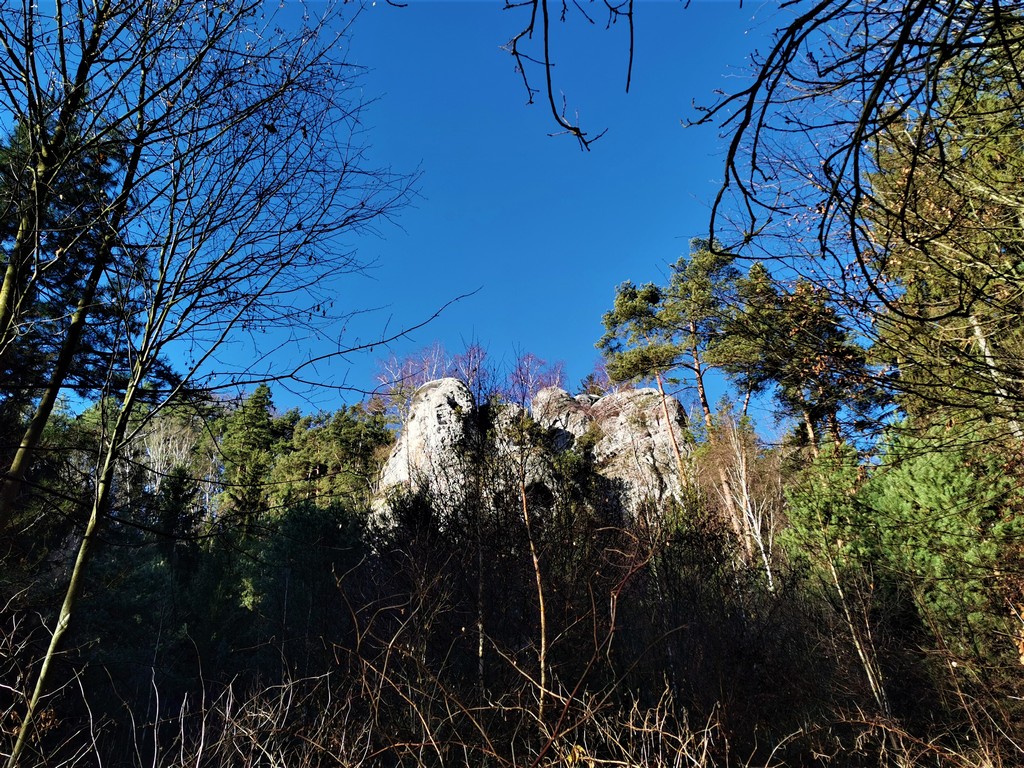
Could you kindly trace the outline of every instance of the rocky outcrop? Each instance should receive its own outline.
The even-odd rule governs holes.
[[[559,450],[565,450],[572,447],[577,439],[586,434],[593,424],[591,411],[593,404],[598,398],[588,395],[572,396],[562,388],[551,387],[540,390],[533,400],[531,415],[542,427],[551,431],[555,446]]]
[[[592,450],[598,473],[607,478],[621,481],[626,489],[627,508],[634,512],[647,499],[659,504],[680,494],[682,480],[673,443],[673,438],[684,456],[688,445],[685,427],[685,414],[678,400],[669,399],[667,403],[669,422],[666,418],[659,393],[656,389],[636,389],[613,393],[599,399],[589,407],[600,436]]]
[[[383,499],[391,489],[402,488],[417,490],[429,486],[440,495],[448,498],[462,493],[466,451],[477,435],[476,409],[471,392],[459,379],[444,378],[426,383],[417,390],[410,404],[409,415],[398,440],[379,477],[378,495]],[[378,512],[383,511],[383,504],[377,504]]]
[[[394,489],[420,490],[426,487],[455,503],[462,500],[473,446],[480,446],[485,431],[498,461],[524,472],[527,485],[548,484],[553,455],[570,450],[585,450],[593,460],[595,471],[620,490],[622,510],[633,515],[648,501],[658,504],[678,495],[682,482],[672,439],[686,452],[685,414],[677,400],[669,399],[667,421],[658,391],[651,389],[633,389],[598,397],[587,395],[573,396],[559,388],[543,389],[535,396],[529,413],[509,403],[492,407],[489,415],[490,429],[484,430],[470,391],[458,380],[449,378],[430,382],[419,389],[413,398],[409,419],[380,476],[379,489],[382,500]],[[544,439],[527,439],[523,430],[524,420],[536,424]]]
[[[588,395],[572,396],[557,387],[540,391],[534,400],[533,417],[544,428],[549,430],[557,448],[564,451],[588,435],[597,473],[608,479],[618,481],[624,490],[625,508],[634,512],[642,502],[648,499],[658,503],[678,494],[680,487],[680,476],[673,446],[673,435],[682,451],[686,447],[685,416],[678,401],[671,399],[667,402],[669,419],[667,424],[659,392],[654,389],[633,389],[612,393],[600,398]]]

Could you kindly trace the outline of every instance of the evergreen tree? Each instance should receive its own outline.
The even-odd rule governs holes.
[[[875,470],[860,498],[870,512],[872,535],[877,536],[876,563],[911,596],[923,623],[934,637],[937,649],[957,661],[962,674],[987,676],[987,670],[1006,662],[1014,648],[1004,639],[1013,634],[1017,620],[1007,608],[1007,601],[1014,595],[1022,577],[1015,566],[1012,552],[1023,533],[1018,515],[1024,498],[1012,474],[1008,474],[997,456],[976,438],[951,439],[932,428],[932,434],[913,436],[902,429],[891,440],[882,465]],[[937,441],[947,441],[951,448],[935,451]]]
[[[0,391],[0,414],[7,434],[12,439],[35,399],[44,388],[69,319],[76,306],[92,252],[99,248],[104,235],[104,217],[122,160],[118,146],[112,142],[92,143],[89,153],[70,153],[58,161],[48,183],[45,205],[33,210],[35,246],[30,253],[17,248],[19,229],[35,199],[32,142],[27,124],[18,123],[5,143],[0,146],[0,247],[10,278],[11,322],[15,329],[0,349],[0,379],[6,384]],[[111,348],[110,334],[116,317],[105,294],[100,296],[95,326],[89,329],[67,382],[85,397],[95,393],[113,359],[102,350]],[[71,144],[81,141],[72,135]]]
[[[735,301],[735,290],[740,274],[733,264],[734,256],[722,251],[719,245],[695,238],[690,244],[690,255],[679,259],[674,266],[667,292],[665,319],[676,332],[679,347],[683,357],[678,363],[691,371],[707,429],[711,429],[713,415],[705,384],[705,375],[708,369],[714,366],[714,350],[721,343],[724,332],[724,324],[729,308]]]
[[[218,506],[221,513],[238,522],[247,530],[267,514],[270,508],[269,484],[271,471],[286,440],[290,440],[292,434],[283,434],[281,421],[275,419],[270,387],[261,383],[247,398],[225,416],[219,431],[218,449],[223,461],[223,494]]]
[[[628,280],[617,287],[613,310],[605,313],[603,320],[607,332],[597,344],[605,356],[608,375],[613,382],[654,378],[660,395],[665,424],[671,426],[663,375],[677,366],[682,349],[676,338],[678,331],[673,321],[674,313],[664,290],[651,283],[638,287]],[[669,429],[681,482],[686,483],[688,475],[674,431]]]
[[[1024,170],[1024,86],[1008,57],[1021,55],[1019,43],[981,65],[965,57],[947,67],[940,88],[939,115],[911,115],[879,136],[874,148],[877,170],[869,176],[873,193],[863,215],[873,240],[876,275],[886,301],[877,320],[876,356],[897,368],[902,407],[917,416],[927,416],[940,407],[953,408],[964,418],[996,419],[1018,440],[1024,439],[1023,334],[1018,320],[1024,311],[1024,239],[1019,182]]]
[[[824,426],[837,446],[843,441],[840,415],[845,408],[864,425],[866,419],[883,400],[881,391],[873,384],[865,350],[853,341],[826,292],[805,280],[798,280],[791,290],[780,289],[762,264],[752,266],[747,276],[737,281],[738,305],[723,324],[723,342],[715,348],[715,358],[737,381],[744,391],[756,393],[772,391],[784,414],[799,419],[803,426],[804,441],[814,454],[818,452]]]
[[[394,440],[388,427],[389,419],[382,412],[372,413],[361,405],[340,408],[336,413],[303,418],[296,423],[287,452],[279,450],[272,474],[273,488],[271,496],[285,505],[305,500],[320,508],[341,504],[357,507],[368,506],[375,479],[385,450]]]

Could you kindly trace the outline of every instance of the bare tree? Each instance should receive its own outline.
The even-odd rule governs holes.
[[[103,428],[93,480],[93,500],[60,614],[8,763],[16,766],[28,736],[52,659],[69,622],[91,546],[109,508],[115,469],[122,452],[161,408],[187,391],[299,373],[312,359],[301,357],[286,370],[274,369],[270,357],[248,357],[239,365],[229,346],[286,327],[290,344],[328,335],[336,337],[350,308],[335,305],[338,276],[361,267],[343,235],[371,227],[406,198],[410,179],[369,165],[361,141],[361,98],[353,80],[360,73],[344,59],[344,37],[350,22],[336,2],[316,6],[317,15],[279,10],[279,18],[261,2],[218,4],[193,0],[165,3],[61,2],[46,11],[27,1],[17,9],[7,5],[0,13],[4,54],[0,62],[0,107],[9,121],[29,128],[30,183],[0,294],[0,355],[16,347],[34,279],[48,266],[42,220],[61,163],[116,145],[123,156],[115,188],[100,212],[81,227],[103,233],[99,246],[86,251],[69,248],[55,258],[82,260],[84,280],[75,287],[46,383],[5,479],[0,504],[0,529],[15,524],[23,480],[64,381],[80,356],[80,342],[101,298],[111,304],[119,325],[108,355],[112,367],[103,391]],[[172,356],[179,365],[168,386],[158,387],[160,367]]]
[[[844,258],[851,239],[857,256],[865,234],[855,213],[871,196],[870,173],[875,167],[873,144],[891,131],[903,128],[906,120],[940,115],[944,108],[942,92],[952,64],[958,60],[975,65],[1010,52],[1022,40],[1016,4],[954,2],[872,3],[861,0],[811,3],[784,18],[767,55],[755,56],[753,77],[748,87],[727,96],[707,111],[703,122],[721,120],[730,138],[725,181],[717,200],[713,230],[732,236],[735,231],[728,220],[730,193],[736,191],[743,206],[739,234],[748,239],[789,223],[789,237],[828,255]],[[796,221],[806,226],[797,232],[791,227]]]
[[[228,340],[285,326],[295,339],[336,330],[344,309],[334,306],[329,281],[361,266],[338,236],[384,217],[407,195],[408,179],[367,165],[359,140],[361,103],[352,86],[358,72],[344,61],[341,37],[349,25],[332,3],[317,17],[274,19],[259,2],[215,7],[197,1],[168,4],[56,3],[53,16],[44,16],[31,2],[4,14],[3,107],[12,121],[30,127],[31,195],[11,250],[0,300],[0,355],[15,346],[31,283],[47,266],[42,245],[49,233],[36,228],[61,162],[117,144],[124,158],[115,191],[97,216],[80,226],[105,233],[99,248],[83,253],[68,248],[58,258],[81,260],[86,268],[63,327],[55,330],[61,340],[47,383],[6,477],[0,505],[0,525],[10,525],[16,494],[62,385],[80,352],[80,341],[102,293],[122,317],[117,355],[137,362],[139,383],[148,382],[162,355],[184,360],[181,382],[226,371],[220,353]],[[234,370],[255,378],[267,370]]]
[[[713,437],[709,440],[702,463],[709,487],[718,495],[732,532],[736,536],[742,566],[763,569],[767,590],[775,591],[777,565],[776,536],[782,525],[784,502],[780,450],[766,451],[759,442],[751,427],[738,418],[731,408],[723,408],[717,413]]]
[[[507,378],[505,393],[511,405],[506,414],[506,441],[518,492],[518,499],[530,555],[536,593],[539,628],[537,659],[537,722],[544,723],[546,702],[549,695],[549,647],[548,614],[544,574],[539,553],[538,536],[530,519],[536,514],[531,511],[528,484],[530,465],[534,455],[537,436],[534,422],[528,411],[535,395],[545,387],[561,385],[564,381],[563,364],[558,362],[551,365],[530,352],[518,355]]]
[[[488,353],[484,346],[478,342],[474,341],[466,345],[463,352],[454,356],[451,362],[455,375],[467,385],[478,405],[484,403],[490,395],[493,385],[494,372],[488,367],[487,360]]]
[[[435,342],[400,359],[393,351],[386,359],[378,360],[376,379],[378,386],[378,391],[400,426],[404,426],[408,419],[413,397],[418,388],[427,383],[448,376],[452,374],[453,364],[441,342]]]
[[[570,14],[577,15],[587,24],[594,24],[602,18],[608,27],[622,22],[628,34],[628,61],[626,70],[625,89],[629,90],[632,73],[634,26],[634,0],[604,0],[586,5],[576,2],[570,4],[563,0],[557,3],[546,0],[505,0],[505,8],[517,10],[525,20],[504,48],[514,57],[526,91],[528,103],[532,104],[537,95],[541,94],[560,132],[575,137],[581,149],[589,150],[591,144],[602,136],[604,131],[593,135],[584,130],[575,116],[570,116],[563,95],[561,105],[557,98],[554,68],[557,57],[551,42],[552,25],[556,22],[565,22]],[[537,70],[542,75],[543,87],[538,89],[535,85]]]
[[[916,402],[923,414],[947,405],[1003,424],[1005,433],[1020,441],[1024,407],[1018,322],[1022,304],[1017,267],[1021,226],[1019,180],[1023,160],[1018,149],[1024,123],[1024,76],[1019,65],[1024,43],[1021,3],[919,2],[901,3],[844,0],[792,6],[767,53],[755,59],[751,84],[708,109],[701,122],[718,121],[729,141],[724,184],[714,204],[711,231],[728,250],[774,259],[837,296],[862,335],[898,376],[885,376],[881,382]]]
[[[532,353],[518,354],[507,377],[504,393],[510,402],[518,404],[525,409],[529,407],[535,395],[545,387],[564,386],[564,364],[561,360],[550,364]]]

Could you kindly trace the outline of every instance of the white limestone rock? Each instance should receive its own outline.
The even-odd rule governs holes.
[[[679,494],[682,484],[672,441],[673,434],[686,460],[687,446],[684,411],[677,401],[669,399],[667,421],[658,391],[651,389],[624,390],[599,398],[588,395],[574,397],[554,386],[540,391],[535,397],[529,414],[515,404],[501,404],[491,407],[493,451],[503,469],[487,478],[495,483],[512,483],[524,471],[527,486],[543,485],[552,490],[552,455],[577,447],[582,437],[588,436],[596,471],[622,490],[621,506],[628,515],[637,514],[647,501],[660,504]],[[424,384],[414,395],[407,424],[380,475],[378,503],[374,506],[382,520],[387,518],[387,495],[403,489],[413,492],[427,488],[453,505],[464,501],[474,451],[482,439],[478,414],[469,389],[457,379],[446,378]],[[528,416],[551,437],[544,448],[523,439],[523,416]]]
[[[556,448],[561,451],[571,448],[577,440],[585,434],[593,423],[591,396],[574,397],[559,387],[549,387],[541,390],[533,397],[532,408],[532,417],[545,429],[552,431]]]
[[[440,495],[458,492],[462,485],[461,481],[463,465],[469,444],[476,436],[475,406],[471,392],[459,379],[443,378],[423,385],[416,391],[411,402],[408,419],[399,438],[381,472],[378,484],[378,494],[384,496],[392,489],[401,488],[414,492],[429,486]]]
[[[685,462],[689,451],[688,447],[685,414],[679,402],[671,397],[667,402],[669,419],[667,423],[658,390],[648,388],[619,391],[600,398],[590,408],[600,436],[592,449],[598,473],[607,478],[621,481],[626,489],[625,507],[633,514],[648,500],[658,504],[678,496],[683,484],[673,445],[673,435]]]

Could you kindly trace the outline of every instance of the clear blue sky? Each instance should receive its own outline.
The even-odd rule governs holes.
[[[370,341],[387,325],[392,329],[414,325],[455,296],[476,291],[392,349],[399,357],[437,341],[456,354],[471,340],[483,344],[494,362],[509,364],[518,352],[530,352],[549,361],[564,360],[570,389],[594,367],[604,314],[620,281],[663,281],[669,264],[687,251],[689,238],[707,233],[708,206],[720,182],[724,143],[713,128],[684,128],[680,122],[697,115],[691,103],[711,103],[717,90],[732,91],[746,83],[746,59],[756,46],[764,49],[772,28],[772,7],[728,1],[681,2],[638,0],[632,88],[624,93],[629,39],[624,23],[606,30],[603,15],[590,27],[577,16],[551,31],[558,86],[586,130],[608,133],[584,153],[571,137],[551,137],[556,128],[542,100],[530,107],[513,59],[501,48],[525,22],[522,10],[502,10],[502,0],[416,1],[400,9],[379,0],[359,17],[352,30],[351,60],[369,69],[363,80],[366,97],[378,99],[365,115],[372,158],[400,170],[420,170],[419,198],[377,237],[356,241],[361,259],[378,264],[366,277],[346,277],[341,299],[358,308],[382,307],[352,323],[347,342]],[[376,361],[389,353],[382,348],[322,366],[317,373],[332,382],[371,390]],[[278,407],[333,408],[338,400],[325,394],[302,404],[275,390]]]

